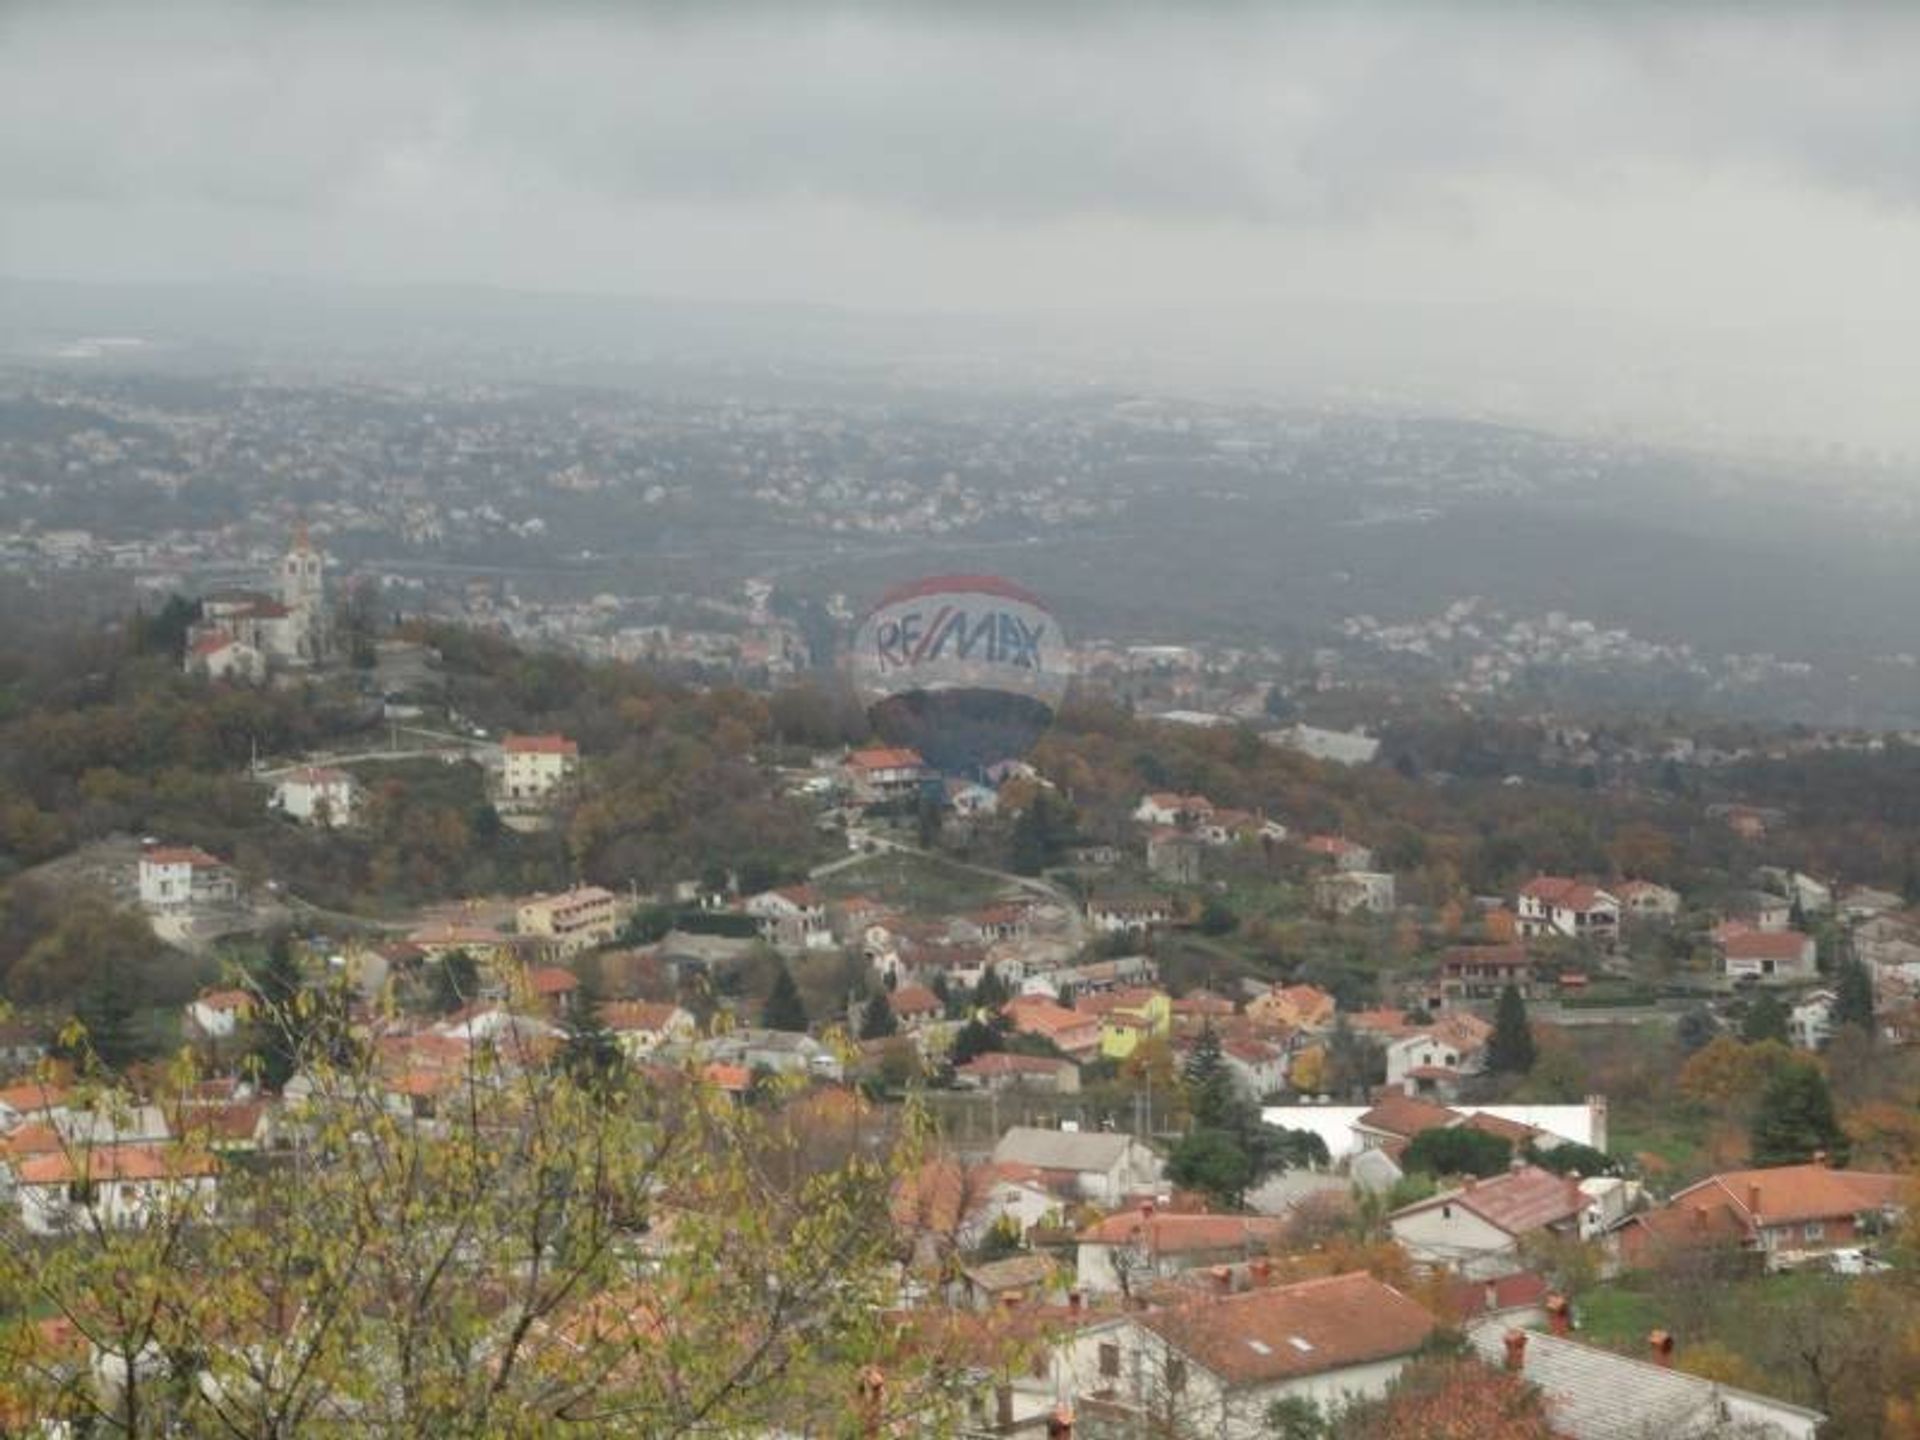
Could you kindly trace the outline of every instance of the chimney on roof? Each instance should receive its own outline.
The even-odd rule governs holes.
[[[1071,1407],[1063,1402],[1057,1406],[1049,1418],[1047,1426],[1047,1440],[1071,1440],[1074,1432],[1074,1419]]]
[[[1155,1212],[1155,1203],[1152,1197],[1148,1197],[1141,1200],[1139,1204],[1139,1212],[1143,1218],[1151,1219]]]
[[[1664,1330],[1657,1329],[1649,1333],[1648,1342],[1653,1362],[1665,1368],[1671,1368],[1674,1344],[1674,1340],[1670,1333]]]
[[[1219,1289],[1224,1292],[1230,1292],[1233,1287],[1233,1273],[1231,1267],[1226,1265],[1217,1265],[1210,1268],[1209,1275]]]
[[[1272,1268],[1270,1261],[1263,1257],[1252,1259],[1249,1265],[1250,1275],[1255,1282],[1264,1282],[1270,1277]]]
[[[879,1436],[882,1432],[885,1383],[883,1374],[877,1367],[869,1366],[861,1371],[858,1380],[858,1389],[860,1420],[860,1433],[864,1436]]]
[[[1812,1153],[1811,1162],[1815,1167],[1826,1168],[1829,1164],[1829,1153],[1823,1149],[1817,1149]]]
[[[1567,1337],[1572,1331],[1570,1304],[1564,1295],[1555,1294],[1548,1297],[1545,1306],[1548,1316],[1551,1333],[1556,1336]]]
[[[1697,1231],[1703,1231],[1706,1227],[1706,1212],[1704,1208],[1695,1207],[1690,1210],[1692,1228]]]
[[[1078,1315],[1082,1312],[1084,1305],[1084,1294],[1078,1287],[1068,1290],[1068,1309],[1070,1314]]]
[[[1510,1372],[1517,1373],[1523,1371],[1528,1337],[1524,1330],[1513,1329],[1506,1332],[1504,1339],[1505,1349],[1505,1368]]]
[[[1757,1183],[1749,1183],[1747,1195],[1747,1208],[1750,1214],[1757,1218],[1761,1207],[1761,1186]]]
[[[1483,1307],[1486,1313],[1491,1314],[1500,1309],[1497,1284],[1494,1280],[1489,1279],[1483,1283]]]

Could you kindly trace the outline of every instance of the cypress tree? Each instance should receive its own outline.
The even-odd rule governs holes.
[[[1872,979],[1866,965],[1858,959],[1850,956],[1841,963],[1837,978],[1836,995],[1832,1016],[1835,1025],[1850,1025],[1858,1028],[1871,1040],[1875,1031],[1874,996]]]
[[[1488,1069],[1496,1073],[1524,1074],[1530,1071],[1536,1059],[1536,1048],[1529,1024],[1525,1003],[1516,987],[1510,983],[1503,988],[1497,1005],[1494,1030],[1488,1044],[1487,1059]]]
[[[782,962],[762,1011],[762,1025],[767,1029],[797,1032],[806,1031],[808,1024],[808,1018],[802,997],[787,965]]]
[[[867,999],[862,1006],[859,1036],[863,1041],[890,1038],[898,1033],[898,1022],[887,994],[883,993]]]

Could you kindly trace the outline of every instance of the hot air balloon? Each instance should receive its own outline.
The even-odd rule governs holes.
[[[852,678],[877,732],[890,743],[917,749],[930,766],[951,774],[977,777],[995,762],[1023,755],[1051,722],[1067,687],[1071,667],[1065,638],[1058,622],[1033,593],[1003,578],[975,575],[945,575],[911,582],[888,591],[857,626],[851,659]]]

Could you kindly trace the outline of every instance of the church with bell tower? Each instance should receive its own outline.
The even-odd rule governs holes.
[[[330,611],[327,603],[324,556],[312,544],[305,521],[297,523],[291,544],[280,564],[280,602],[287,613],[286,645],[293,651],[289,658],[309,665],[321,663],[328,657],[331,647]]]
[[[314,546],[304,521],[297,525],[289,547],[277,564],[277,594],[245,589],[219,590],[202,597],[200,620],[189,630],[185,669],[219,679],[236,679],[256,683],[267,679],[270,671],[324,665],[332,656],[334,637],[323,553]]]

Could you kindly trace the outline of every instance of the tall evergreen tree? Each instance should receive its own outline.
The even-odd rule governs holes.
[[[788,967],[783,961],[780,965],[772,987],[762,1011],[762,1024],[766,1029],[799,1032],[807,1030],[808,1018],[802,997]]]
[[[1525,1002],[1515,985],[1509,984],[1502,989],[1497,1005],[1493,1032],[1488,1043],[1487,1066],[1493,1073],[1524,1074],[1530,1071],[1536,1059],[1536,1049],[1529,1023]]]
[[[270,938],[266,953],[249,978],[258,1006],[252,1025],[254,1039],[249,1053],[262,1087],[277,1094],[297,1070],[300,1044],[297,1003],[304,986],[304,975],[290,935],[281,930]]]
[[[452,1014],[473,1001],[479,993],[479,966],[473,956],[465,949],[455,949],[442,954],[431,973],[434,1007],[440,1014]]]
[[[617,1091],[626,1076],[626,1056],[618,1039],[602,1018],[598,983],[590,968],[573,993],[573,1005],[563,1019],[564,1041],[555,1063],[582,1089],[604,1097]]]
[[[1845,1163],[1849,1140],[1837,1121],[1831,1092],[1820,1068],[1811,1059],[1797,1058],[1776,1071],[1763,1090],[1749,1131],[1753,1163],[1764,1166],[1804,1163],[1823,1151],[1834,1164]]]
[[[992,965],[988,964],[984,969],[980,980],[974,991],[973,1002],[977,1008],[996,1012],[1010,997],[1010,991],[1006,983],[997,973]]]
[[[1742,1021],[1741,1038],[1749,1043],[1770,1040],[1785,1044],[1789,1041],[1789,1012],[1783,1001],[1771,991],[1762,991],[1752,1000]]]
[[[90,985],[77,996],[74,1005],[74,1017],[86,1030],[85,1047],[78,1054],[90,1050],[106,1068],[117,1073],[145,1053],[146,1048],[131,999],[125,986],[104,979]]]
[[[1838,972],[1832,1018],[1835,1025],[1848,1025],[1856,1027],[1871,1040],[1875,1033],[1875,1003],[1872,977],[1866,965],[1857,958],[1850,955],[1842,961]]]
[[[1202,1030],[1187,1058],[1182,1074],[1195,1129],[1231,1129],[1237,1127],[1236,1096],[1232,1075],[1227,1066],[1218,1033],[1210,1024]]]
[[[867,998],[861,1008],[861,1019],[859,1035],[862,1040],[875,1040],[889,1038],[898,1033],[898,1022],[887,993],[883,993]]]

